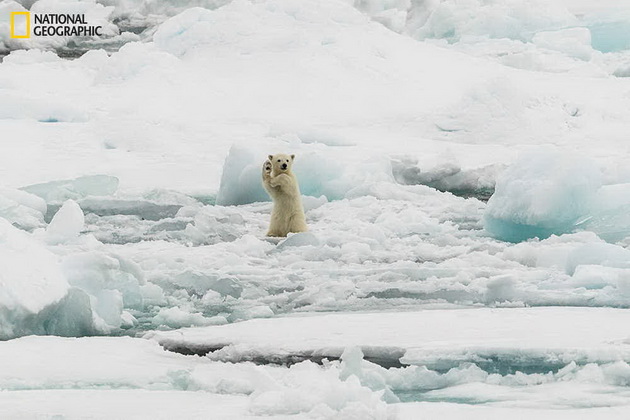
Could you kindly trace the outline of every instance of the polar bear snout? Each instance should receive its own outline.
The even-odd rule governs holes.
[[[283,163],[281,166],[282,171],[283,170],[286,170],[288,166],[287,163]]]

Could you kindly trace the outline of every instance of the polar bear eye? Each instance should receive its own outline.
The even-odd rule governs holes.
[[[280,158],[279,160],[278,158],[278,162],[281,162]]]

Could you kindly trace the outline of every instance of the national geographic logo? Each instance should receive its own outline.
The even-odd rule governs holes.
[[[102,36],[102,26],[94,26],[88,24],[84,14],[55,14],[49,13],[45,14],[37,13],[33,13],[34,22],[31,26],[31,12],[11,12],[10,21],[10,34],[11,38],[23,39],[29,38],[33,35],[39,37],[62,36]]]

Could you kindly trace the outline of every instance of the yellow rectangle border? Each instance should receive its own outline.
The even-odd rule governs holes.
[[[30,12],[11,12],[10,21],[10,37],[20,39],[30,38]],[[15,15],[26,15],[26,35],[15,35]]]

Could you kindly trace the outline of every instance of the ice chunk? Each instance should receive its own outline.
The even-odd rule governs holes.
[[[220,186],[216,201],[218,205],[238,205],[261,201],[270,201],[270,198],[264,190],[261,183],[261,170],[263,162],[267,155],[257,155],[249,149],[236,146],[232,146],[224,163]]]
[[[165,189],[154,189],[142,195],[144,198],[159,205],[171,205],[192,206],[199,205],[200,201],[201,200],[177,191]]]
[[[246,320],[258,318],[270,318],[274,316],[274,312],[270,307],[265,305],[260,305],[262,306],[257,306],[235,310],[228,318],[231,322],[238,320]]]
[[[0,303],[0,339],[9,339],[17,336],[33,334],[83,335],[95,332],[92,320],[92,313],[87,295],[79,290],[71,289],[55,256],[29,235],[12,226],[5,219],[0,219]]]
[[[25,229],[32,229],[43,226],[44,222],[44,216],[47,211],[47,206],[45,201],[39,197],[24,191],[8,189],[0,189],[0,216],[16,226]]]
[[[488,1],[480,0],[460,1],[462,0],[424,1],[419,2],[379,0],[366,0],[355,3],[362,10],[376,20],[383,22],[392,29],[402,33],[400,19],[406,18],[405,26],[406,32],[418,39],[435,38],[444,38],[453,43],[467,37],[508,38],[528,41],[534,33],[551,28],[563,28],[577,24],[578,20],[561,2],[548,2],[537,0],[525,3],[520,1],[506,0]]]
[[[36,184],[21,188],[22,190],[41,197],[49,203],[54,202],[62,202],[68,199],[78,199],[90,196],[106,196],[114,194],[118,188],[119,182],[118,178],[106,175],[89,175],[70,180],[62,180],[49,182],[40,184]]]
[[[616,20],[609,18],[605,20],[594,22],[589,28],[592,35],[592,47],[604,53],[621,51],[630,49],[630,23],[627,18]]]
[[[408,185],[426,185],[441,191],[448,191],[461,196],[472,196],[482,199],[486,199],[492,194],[497,176],[500,171],[505,169],[504,165],[495,164],[473,169],[465,170],[450,158],[431,167],[421,167],[417,159],[406,157],[392,159],[392,171],[397,182]]]
[[[545,48],[551,50],[562,52],[570,56],[587,61],[591,59],[593,52],[591,45],[591,33],[588,28],[570,28],[556,31],[539,32],[533,38],[533,43],[539,47]]]
[[[579,265],[599,265],[607,267],[620,268],[630,268],[630,250],[621,247],[616,245],[604,243],[588,243],[575,249],[568,254],[566,268],[567,273],[573,275]]]
[[[79,201],[80,205],[87,212],[95,214],[99,216],[122,215],[132,215],[137,216],[142,220],[147,220],[156,221],[175,216],[182,206],[179,204],[158,204],[152,201],[142,200],[105,198],[95,198],[91,197]]]
[[[162,308],[157,315],[153,318],[152,323],[157,326],[167,326],[172,328],[176,328],[196,326],[221,325],[226,324],[227,320],[221,316],[217,316],[209,318],[205,317],[200,313],[186,311],[178,307]]]
[[[94,313],[100,323],[100,329],[107,332],[120,327],[123,323],[124,308],[143,309],[144,302],[143,295],[146,291],[141,288],[145,283],[141,268],[134,263],[120,256],[94,250],[85,252],[72,253],[64,257],[62,263],[62,270],[71,285],[83,291],[89,295]],[[151,290],[159,287],[154,286],[147,292],[154,295],[159,294],[159,290]]]
[[[49,306],[34,317],[34,321],[31,328],[24,334],[42,334],[73,337],[89,336],[104,332],[106,330],[100,329],[94,317],[90,297],[82,290],[75,288],[71,288],[66,296],[58,303]]]
[[[603,239],[610,242],[616,242],[630,236],[630,184],[614,184],[612,185],[606,185],[600,188],[597,193],[591,214],[580,224],[580,227],[595,232]]]
[[[206,244],[233,241],[252,230],[247,223],[246,225],[244,215],[248,217],[247,213],[234,208],[217,206],[206,206],[200,209],[196,208],[184,207],[178,212],[178,216],[189,216],[194,215],[193,222],[187,225],[184,232],[186,240],[194,244]]]
[[[83,229],[85,220],[83,212],[80,206],[74,200],[67,200],[52,219],[46,230],[47,241],[52,244],[56,244],[71,241],[77,238]]]
[[[524,154],[500,176],[497,182],[495,192],[488,202],[484,218],[485,229],[494,236],[500,239],[512,242],[516,242],[536,237],[545,238],[553,234],[560,234],[572,231],[581,217],[589,213],[601,183],[601,173],[594,163],[583,157],[562,154],[556,151],[537,151]]]
[[[337,200],[343,198],[354,189],[363,187],[370,181],[392,179],[390,162],[386,157],[364,158],[359,162],[351,160],[349,154],[344,147],[343,154],[339,149],[331,148],[321,151],[314,151],[306,150],[300,146],[296,152],[296,159],[292,170],[297,176],[302,195],[317,197],[323,196],[328,200]],[[262,164],[270,152],[259,148],[245,148],[234,145],[226,158],[217,199],[217,205],[238,205],[271,200],[262,187],[261,174]]]
[[[305,196],[302,197],[302,202],[305,212],[307,212],[310,210],[318,208],[327,203],[328,201],[327,197],[323,195],[319,197]]]
[[[312,233],[308,232],[301,232],[303,233],[290,234],[286,239],[279,243],[276,249],[279,250],[289,247],[310,246],[318,246],[320,243],[319,239]]]
[[[583,211],[583,215],[579,217],[574,227],[580,230],[584,230],[593,232],[606,241],[614,243],[622,240],[630,236],[630,184],[613,184],[600,187],[593,195],[592,199],[589,200],[591,204]],[[560,229],[551,233],[561,233]]]
[[[198,294],[205,294],[209,289],[221,294],[221,296],[230,296],[236,298],[240,298],[243,288],[235,279],[228,277],[224,277],[213,274],[210,275],[202,273],[187,270],[171,279],[171,283],[184,288]]]
[[[3,285],[2,290],[2,303],[4,307],[10,307],[21,306],[34,313],[38,312],[52,301],[57,301],[64,297],[68,289],[67,283],[63,277],[53,254],[48,251],[28,235],[19,231],[4,220],[0,220],[0,234],[2,251],[0,255],[3,267],[1,271]],[[36,260],[38,264],[28,263]],[[10,297],[17,300],[8,301]]]

